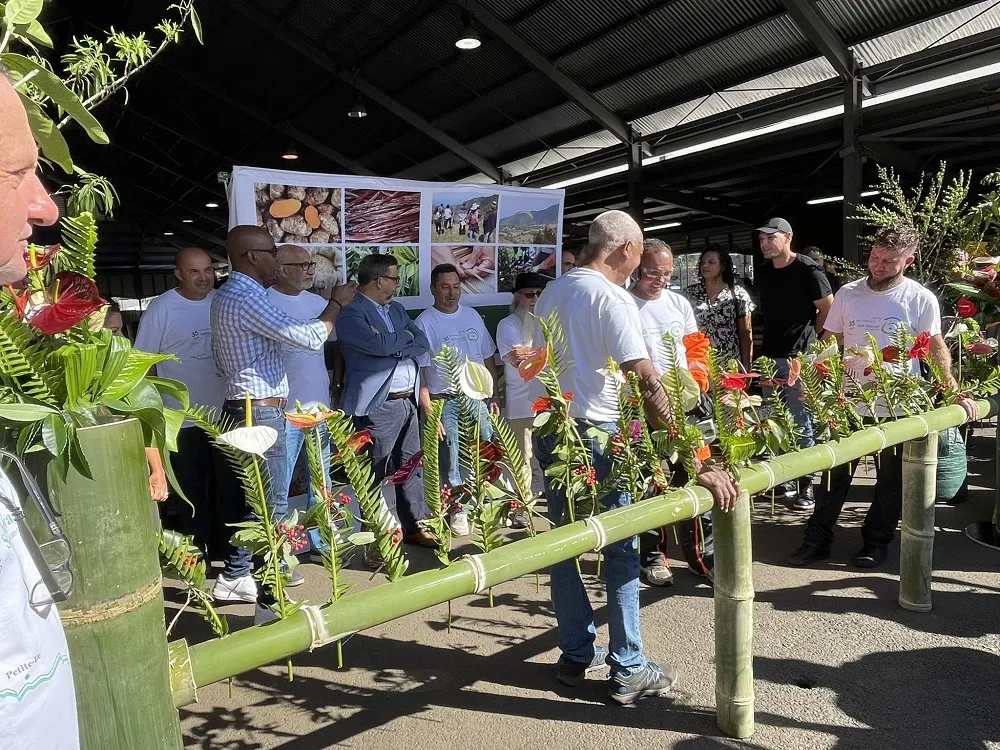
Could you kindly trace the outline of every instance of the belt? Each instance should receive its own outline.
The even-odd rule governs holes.
[[[283,408],[287,407],[287,398],[281,397],[269,397],[271,398],[253,399],[250,400],[251,407],[260,406]],[[245,399],[232,399],[225,401],[224,406],[231,408],[238,408],[245,407],[246,403]]]
[[[395,400],[408,399],[413,396],[414,392],[413,390],[403,391],[404,392],[389,393],[387,396],[387,400]]]
[[[446,401],[451,400],[456,398],[456,394],[443,393],[438,394],[431,394],[430,397],[433,400],[442,400]]]

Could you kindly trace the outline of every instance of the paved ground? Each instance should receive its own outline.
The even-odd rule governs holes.
[[[496,587],[494,609],[480,596],[454,602],[452,629],[448,634],[444,604],[352,637],[344,646],[345,668],[338,671],[333,647],[296,658],[293,683],[282,666],[267,667],[236,679],[231,698],[225,684],[200,690],[200,703],[181,711],[188,748],[317,750],[330,747],[467,749],[598,748],[709,750],[713,748],[933,750],[1000,747],[1000,554],[969,542],[962,532],[967,523],[990,517],[993,495],[992,429],[972,441],[975,452],[986,458],[971,461],[972,499],[957,507],[939,506],[935,554],[934,611],[921,615],[898,607],[898,543],[883,571],[861,572],[845,564],[861,542],[857,527],[865,511],[864,503],[849,504],[831,563],[809,570],[789,569],[781,561],[801,540],[803,517],[781,510],[773,520],[767,503],[759,503],[754,518],[756,698],[757,731],[750,742],[737,742],[721,737],[715,725],[712,591],[677,564],[675,586],[666,590],[643,589],[643,633],[649,657],[674,663],[682,673],[678,688],[669,699],[646,699],[630,709],[604,704],[601,680],[591,679],[578,689],[563,688],[552,679],[551,666],[558,654],[545,574],[538,594],[532,577]],[[330,591],[321,568],[308,564],[303,596],[322,602]],[[592,597],[603,625],[603,594],[590,559],[585,561]],[[251,606],[235,605],[224,608],[234,630],[248,625]],[[194,640],[206,637],[198,620],[184,616],[179,629]],[[412,565],[433,566],[431,555],[416,551]],[[360,571],[353,574],[359,586],[375,585]],[[868,490],[860,486],[855,497],[863,499]]]

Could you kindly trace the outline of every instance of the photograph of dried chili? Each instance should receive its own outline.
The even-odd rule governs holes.
[[[376,244],[395,243],[415,244],[419,242],[419,222],[421,193],[413,192],[361,189],[347,189],[345,193],[345,236],[347,242],[370,243]]]

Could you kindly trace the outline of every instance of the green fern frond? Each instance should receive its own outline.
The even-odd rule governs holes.
[[[198,547],[194,544],[192,538],[170,530],[162,530],[157,538],[162,567],[184,583],[196,612],[208,623],[217,636],[228,635],[228,622],[215,610],[210,597],[204,589],[207,566]]]
[[[11,387],[24,396],[58,407],[63,404],[64,386],[60,374],[51,372],[47,364],[43,343],[35,340],[32,330],[27,324],[15,318],[13,312],[0,316],[0,376],[5,384]]]
[[[519,447],[514,434],[506,420],[497,415],[489,414],[489,418],[497,441],[503,450],[504,455],[501,461],[506,467],[514,485],[520,503],[530,510],[534,505],[535,499],[532,492],[532,472]]]
[[[93,217],[88,211],[74,217],[65,217],[61,223],[61,236],[62,246],[60,252],[54,257],[53,264],[56,272],[71,271],[82,274],[92,279],[95,275],[94,260],[97,239],[97,228]]]

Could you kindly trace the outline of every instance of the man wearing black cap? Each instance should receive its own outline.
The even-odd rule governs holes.
[[[546,345],[539,325],[532,314],[539,296],[549,279],[542,274],[528,272],[519,274],[516,278],[510,315],[499,322],[496,332],[496,341],[498,353],[503,363],[505,378],[505,417],[514,433],[527,465],[532,469],[532,486],[541,488],[541,473],[532,455],[532,431],[534,416],[532,406],[537,399],[545,395],[544,388],[537,378],[524,383],[518,371],[527,347],[537,347]]]
[[[765,260],[755,274],[764,318],[763,340],[760,355],[776,360],[778,379],[788,379],[788,360],[807,349],[823,330],[823,326],[833,301],[830,283],[818,264],[808,256],[792,252],[791,245],[793,233],[790,224],[783,218],[773,218],[758,229],[761,250]],[[811,417],[805,406],[802,385],[800,380],[795,386],[785,387],[781,391],[784,400],[801,431],[800,448],[814,445]],[[811,475],[784,486],[786,496],[794,496],[793,509],[810,512],[815,506]]]

